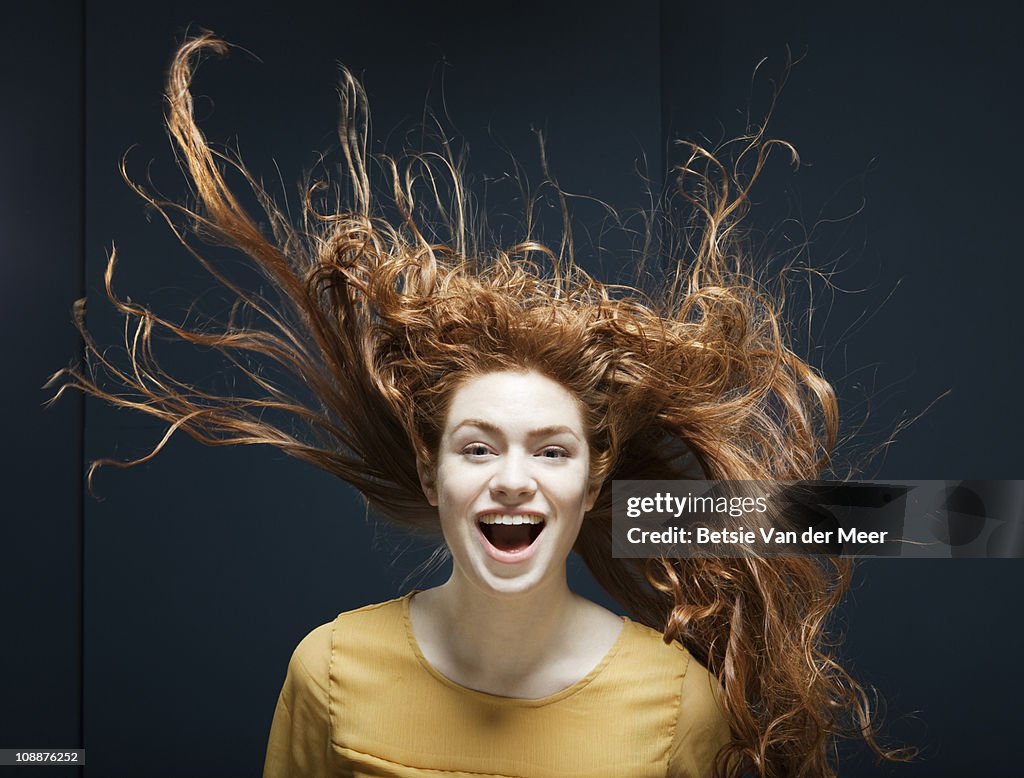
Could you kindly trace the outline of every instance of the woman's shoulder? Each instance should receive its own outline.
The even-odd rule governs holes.
[[[662,632],[628,619],[618,651],[620,660],[617,665],[621,672],[629,674],[632,680],[631,685],[637,687],[646,683],[668,690],[679,705],[682,715],[716,719],[720,708],[719,701],[722,691],[721,684],[687,648],[677,641],[665,641]]]
[[[331,660],[337,638],[343,637],[348,641],[378,641],[385,632],[400,624],[403,616],[403,598],[372,604],[338,614],[334,619],[314,628],[301,639],[293,651],[289,664],[289,672],[317,686],[326,694],[328,686]]]
[[[690,671],[690,665],[696,663],[687,649],[677,641],[666,642],[661,632],[636,621],[628,620],[625,626],[624,649],[628,651],[631,657],[631,664],[637,667],[647,667],[656,668],[678,680],[684,679]]]
[[[652,657],[656,656],[673,668],[679,675],[681,682],[681,693],[682,703],[690,707],[698,707],[702,709],[716,709],[723,689],[716,677],[678,641],[665,641],[662,633],[641,624],[633,623],[636,632],[640,633],[639,642]]]
[[[676,707],[676,724],[670,751],[670,776],[700,776],[709,775],[708,769],[716,752],[731,739],[729,724],[721,702],[723,691],[719,681],[688,649],[677,641],[666,642],[659,631],[635,622],[629,622],[630,634],[628,649],[632,655],[629,665],[640,672],[658,673],[658,682],[670,685]]]
[[[308,632],[293,650],[275,711],[268,744],[263,776],[324,775],[335,772],[328,763],[332,705],[337,698],[332,693],[332,672],[337,673],[339,635],[344,636],[345,645],[351,640],[365,645],[367,641],[378,640],[383,633],[381,625],[394,620],[401,612],[400,599],[367,606],[343,613]]]

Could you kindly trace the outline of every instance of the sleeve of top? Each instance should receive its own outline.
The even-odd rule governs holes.
[[[719,749],[732,739],[726,716],[718,701],[723,691],[716,678],[691,656],[682,683],[677,723],[669,758],[668,778],[712,778],[714,759]]]
[[[290,659],[284,684],[278,699],[268,741],[263,773],[263,778],[320,778],[331,773],[330,723],[329,712],[329,673],[333,624],[329,623],[315,629],[300,642]]]

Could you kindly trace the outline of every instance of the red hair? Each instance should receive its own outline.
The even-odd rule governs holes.
[[[365,95],[357,79],[343,71],[340,133],[348,193],[344,206],[325,214],[314,208],[311,186],[301,226],[290,223],[239,162],[211,148],[195,123],[190,90],[195,58],[205,53],[226,53],[226,44],[205,33],[182,44],[169,70],[167,124],[196,189],[195,207],[160,201],[135,188],[165,216],[185,246],[237,297],[237,305],[259,313],[271,327],[226,326],[220,331],[187,329],[117,296],[111,288],[116,254],[111,254],[105,276],[108,298],[136,327],[126,341],[131,367],[120,369],[94,343],[83,323],[84,299],[76,304],[76,321],[86,344],[89,374],[74,366],[56,373],[49,384],[81,391],[169,422],[169,434],[146,456],[130,462],[96,461],[88,473],[107,463],[129,468],[154,456],[178,428],[206,445],[269,444],[340,477],[358,488],[374,510],[400,525],[437,530],[437,515],[421,491],[415,461],[433,462],[450,393],[468,377],[495,370],[533,369],[559,382],[580,400],[589,435],[593,474],[604,486],[575,546],[598,582],[634,617],[682,643],[720,679],[734,739],[719,757],[718,771],[737,764],[763,777],[834,776],[829,750],[836,735],[860,737],[882,758],[905,759],[908,753],[880,747],[866,691],[837,663],[825,635],[827,618],[850,584],[850,562],[807,558],[615,559],[611,553],[611,481],[703,476],[711,479],[794,480],[818,477],[828,463],[839,421],[831,385],[788,348],[778,302],[747,273],[739,224],[747,208],[749,190],[773,148],[795,155],[789,145],[755,134],[743,140],[749,175],[696,145],[678,175],[680,190],[695,208],[698,228],[672,244],[676,261],[657,296],[595,280],[574,263],[570,239],[556,251],[529,236],[505,249],[486,249],[473,230],[461,178],[450,153],[379,159],[390,180],[390,204],[398,218],[388,221],[370,183]],[[211,395],[175,380],[159,367],[150,348],[155,328],[226,355],[261,391],[257,397]],[[185,215],[194,234],[238,249],[269,280],[280,304],[237,287],[213,268],[175,224],[174,213]],[[243,175],[260,199],[270,231],[249,217],[223,179],[225,163]],[[254,355],[296,377],[313,401],[296,399],[239,360]],[[443,203],[436,186],[446,175],[454,195]],[[96,379],[97,363],[117,387],[106,389]],[[432,211],[414,197],[425,180]],[[277,411],[293,422],[276,425],[262,414]]]

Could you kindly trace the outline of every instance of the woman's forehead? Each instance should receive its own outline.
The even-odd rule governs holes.
[[[557,434],[561,431],[583,438],[583,423],[578,402],[571,392],[555,380],[534,371],[502,371],[482,374],[465,382],[453,393],[446,420],[446,433],[453,434],[456,430],[469,426],[494,431],[505,429],[519,433],[540,433]]]

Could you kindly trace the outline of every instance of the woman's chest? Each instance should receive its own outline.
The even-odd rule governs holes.
[[[678,696],[670,689],[634,684],[610,685],[601,679],[537,705],[527,700],[507,700],[448,686],[414,667],[347,678],[331,696],[332,749],[353,776],[394,776],[430,775],[519,776],[535,778],[585,774],[589,778],[651,778],[664,776],[677,716]]]

